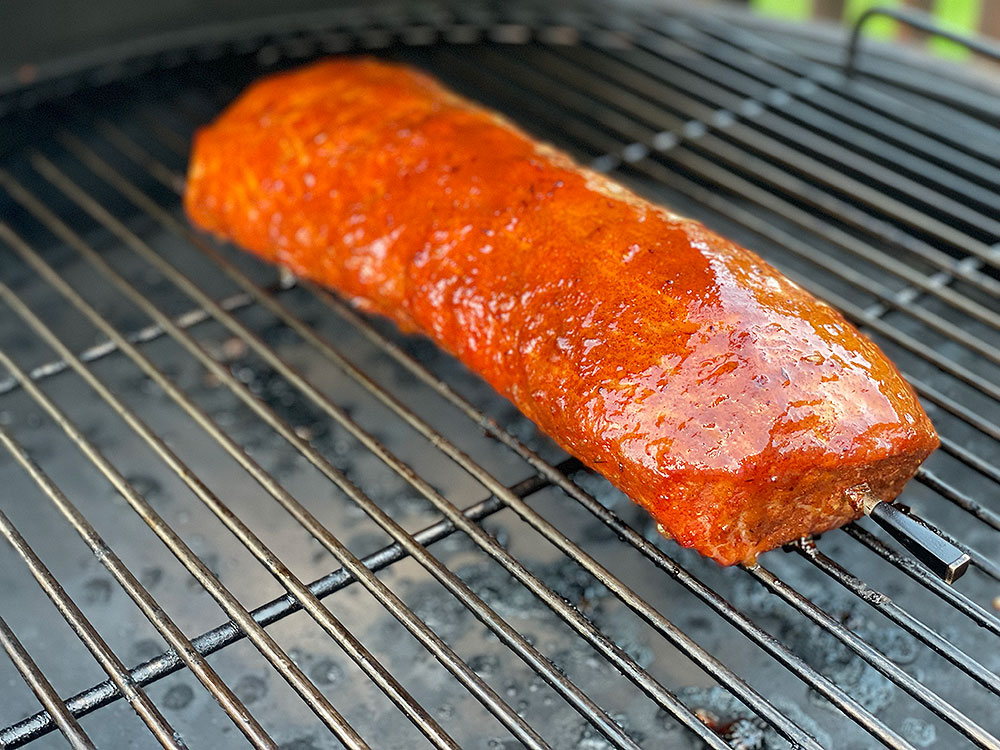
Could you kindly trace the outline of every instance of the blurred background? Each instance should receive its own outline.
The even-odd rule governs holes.
[[[161,37],[183,31],[211,33],[211,27],[245,21],[249,23],[278,13],[323,11],[349,4],[343,0],[168,0],[134,3],[113,0],[93,0],[87,4],[62,0],[2,0],[0,8],[0,77],[17,72],[20,78],[31,80],[38,65],[52,60],[105,52],[112,45],[134,46],[139,40]],[[760,19],[801,24],[808,21],[835,33],[839,27],[852,25],[862,13],[873,6],[921,11],[930,15],[941,27],[966,35],[976,34],[1000,38],[1000,0],[742,0],[632,0],[632,4],[676,8],[686,6],[716,6],[719,13],[749,11]],[[924,49],[941,60],[970,61],[975,57],[964,47],[942,38],[930,38],[889,18],[878,17],[865,24],[866,37]],[[620,13],[628,3],[608,4],[608,14]],[[545,6],[573,5],[569,0],[557,0]]]
[[[1000,3],[995,0],[749,0],[747,4],[752,11],[762,16],[797,21],[819,19],[851,25],[869,8],[875,7],[920,10],[932,16],[940,27],[968,35],[979,34],[995,37],[1000,36]],[[969,59],[972,54],[967,48],[945,39],[937,38],[925,39],[923,35],[889,18],[878,17],[865,24],[865,34],[870,37],[925,45],[928,51],[935,55],[960,60]]]

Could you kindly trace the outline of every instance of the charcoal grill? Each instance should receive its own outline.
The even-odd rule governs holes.
[[[0,663],[0,747],[209,747],[544,748],[1000,747],[1000,554],[1000,214],[1000,97],[979,79],[887,49],[861,49],[851,79],[843,74],[844,39],[761,27],[743,16],[648,9],[495,7],[464,3],[332,10],[236,28],[52,76],[3,96],[5,145],[0,156],[0,368],[0,533],[0,642],[11,658]],[[901,498],[968,552],[973,569],[952,588],[925,571],[868,521],[764,555],[758,567],[723,569],[662,539],[645,514],[553,446],[505,401],[441,352],[190,229],[179,204],[190,136],[255,77],[322,55],[363,52],[416,64],[592,165],[756,250],[809,290],[833,303],[880,344],[914,383],[943,440]]]

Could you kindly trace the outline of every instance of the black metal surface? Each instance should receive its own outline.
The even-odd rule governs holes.
[[[893,504],[881,502],[875,505],[868,515],[900,543],[916,558],[947,583],[951,584],[965,573],[971,560],[968,555],[945,539],[935,534],[916,517]]]
[[[921,89],[842,77],[835,54],[799,54],[796,40],[705,15],[541,10],[513,5],[500,12],[483,7],[407,6],[387,18],[357,11],[336,25],[195,51],[141,75],[8,116],[4,124],[19,134],[0,164],[0,287],[5,325],[0,326],[0,422],[3,530],[20,557],[0,560],[11,593],[0,597],[11,635],[53,689],[42,712],[12,665],[1,665],[0,746],[44,746],[54,729],[86,731],[98,746],[138,743],[256,746],[357,747],[784,747],[1000,747],[997,595],[1000,467],[1000,221],[1000,132],[974,108],[957,111],[930,101],[935,73],[926,70]],[[190,230],[178,209],[189,137],[250,80],[323,53],[372,52],[417,64],[590,163],[756,249],[802,285],[835,304],[888,351],[920,393],[944,441],[902,497],[971,556],[971,573],[952,588],[861,524],[762,558],[758,568],[723,570],[659,538],[643,513],[561,454],[479,381],[425,345],[355,313],[323,289],[277,280],[275,271]],[[109,576],[79,557],[67,529],[75,529]]]

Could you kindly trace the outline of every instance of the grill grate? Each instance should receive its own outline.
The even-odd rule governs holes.
[[[890,80],[845,80],[821,48],[803,56],[750,28],[712,17],[635,12],[611,22],[581,10],[543,18],[514,6],[500,16],[478,7],[394,9],[375,20],[342,12],[336,28],[198,49],[166,66],[7,117],[26,132],[0,165],[1,300],[10,324],[0,329],[0,427],[5,580],[0,642],[11,656],[0,747],[40,746],[55,728],[77,747],[141,741],[147,730],[165,747],[185,747],[182,736],[212,746],[295,747],[470,747],[869,747],[997,747],[1000,619],[987,609],[1000,581],[995,500],[1000,482],[1000,223],[994,209],[1000,183],[1000,135],[947,79],[926,73],[918,95]],[[275,271],[191,231],[178,209],[188,138],[251,79],[319,54],[361,49],[417,64],[587,161],[754,248],[876,338],[913,382],[942,434],[942,445],[902,498],[961,539],[976,568],[956,587],[946,586],[860,524],[767,556],[757,568],[722,570],[659,539],[645,516],[555,448],[479,381],[420,341],[406,340],[311,284],[274,279]],[[39,587],[71,627],[62,631]],[[66,522],[93,554],[83,558]]]

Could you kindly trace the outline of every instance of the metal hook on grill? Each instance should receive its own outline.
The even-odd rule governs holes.
[[[887,17],[932,35],[941,37],[962,45],[974,52],[1000,61],[1000,47],[986,39],[959,34],[940,26],[927,14],[907,9],[884,7],[873,7],[861,14],[855,23],[851,33],[844,67],[846,76],[850,77],[854,75],[856,68],[856,59],[862,28],[871,17],[878,16]]]
[[[965,573],[971,561],[970,556],[950,541],[939,534],[907,508],[884,501],[874,494],[866,483],[847,490],[846,495],[854,507],[859,508],[899,542],[923,564],[950,585]]]

